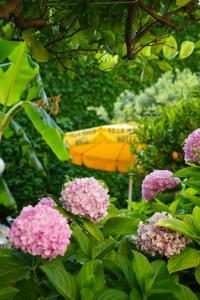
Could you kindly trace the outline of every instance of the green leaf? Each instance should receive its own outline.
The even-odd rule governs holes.
[[[182,6],[183,6],[190,2],[192,0],[176,0],[176,4],[181,7]]]
[[[49,58],[49,55],[47,51],[43,45],[36,39],[34,35],[34,31],[29,29],[22,33],[22,36],[25,42],[26,42],[29,49],[34,59],[35,58],[37,61],[42,62],[47,62]]]
[[[11,256],[1,256],[0,261],[0,285],[14,282],[21,280],[27,277],[30,273],[30,267],[26,265],[25,265],[17,259]]]
[[[193,42],[188,41],[184,41],[183,43],[182,41],[181,48],[179,56],[180,59],[184,59],[191,55],[194,50],[194,46],[195,47]]]
[[[104,239],[103,232],[102,234],[101,230],[97,227],[98,226],[89,220],[83,220],[83,223],[85,228],[91,236],[95,238],[96,240],[101,241]]]
[[[161,61],[160,61],[156,62],[156,63],[160,69],[160,70],[165,71],[171,71],[172,70],[172,66],[167,62]]]
[[[133,269],[139,285],[142,291],[146,293],[147,292],[150,290],[153,282],[153,271],[151,265],[146,257],[142,254],[136,251],[133,251],[134,256],[132,264],[133,265]]]
[[[180,293],[180,288],[173,280],[169,279],[165,279],[163,280],[157,281],[153,286],[150,292],[150,295],[161,294],[165,294],[170,293],[172,295],[178,293]]]
[[[192,248],[186,248],[179,254],[175,255],[171,257],[170,258],[168,262],[168,269],[170,273],[173,273],[179,271],[196,267],[200,264],[200,251],[197,250]]]
[[[91,252],[91,247],[89,238],[87,236],[79,226],[78,224],[74,223],[73,223],[71,227],[73,231],[73,236],[77,241],[82,251],[88,256],[90,256]]]
[[[200,194],[200,181],[196,179],[197,180],[191,180],[193,179],[189,180],[186,182],[187,185],[193,188],[199,192]]]
[[[56,289],[60,295],[69,300],[73,300],[77,299],[77,293],[78,293],[76,285],[75,279],[71,274],[66,271],[63,265],[60,261],[56,260],[55,260],[48,262],[44,263],[41,267],[42,270],[46,275],[48,279],[51,283]]]
[[[10,286],[6,286],[4,287],[0,287],[0,300],[12,300],[14,296],[18,293],[19,290],[17,288]]]
[[[22,94],[26,89],[29,82],[35,77],[39,70],[39,67],[32,68],[29,63],[27,55],[27,50],[25,42],[20,42],[18,46],[9,54],[8,59],[10,60],[11,64],[8,69],[4,72],[0,74],[0,103],[3,105],[10,106],[14,104],[20,100]]]
[[[152,269],[154,274],[153,278],[153,282],[155,282],[169,278],[169,273],[167,269],[166,263],[164,261],[160,260],[155,260],[157,261],[153,261],[151,264]]]
[[[179,284],[179,286],[181,289],[181,293],[178,293],[177,296],[179,296],[178,299],[183,300],[198,300],[198,298],[191,289],[186,286]]]
[[[196,267],[195,270],[195,277],[198,284],[200,285],[200,265]]]
[[[94,260],[86,263],[85,264],[81,269],[77,277],[77,281],[78,285],[81,289],[84,288],[85,288],[89,289],[93,291],[93,293],[98,293],[104,290],[104,286],[105,280],[103,271],[102,262],[101,260]]]
[[[129,298],[127,294],[119,290],[111,289],[106,289],[106,290],[102,292],[99,296],[97,296],[95,300],[128,300]]]
[[[139,291],[135,288],[132,288],[130,295],[130,300],[143,300],[143,298]]]
[[[135,279],[134,273],[133,271],[131,262],[127,257],[120,255],[118,255],[118,262],[121,269],[128,283],[131,288],[133,287],[135,282],[134,283]]]
[[[168,59],[175,55],[177,50],[177,43],[175,38],[171,35],[170,36],[166,38],[165,43],[165,45],[163,47],[163,51],[164,57]]]
[[[16,121],[12,120],[11,122],[11,126],[16,135],[20,138],[20,145],[21,147],[26,146],[26,150],[23,154],[28,160],[31,166],[35,168],[36,170],[44,175],[45,175],[45,171],[40,161],[37,156],[29,139],[25,132],[25,131]]]
[[[107,235],[125,235],[132,234],[136,233],[138,227],[139,221],[138,219],[135,219],[127,217],[112,217],[114,218],[109,218],[104,225],[103,230],[104,234]]]
[[[115,246],[116,243],[114,241],[108,240],[102,240],[104,241],[99,241],[94,247],[93,245],[92,252],[92,259],[94,259],[98,257],[98,258],[102,257],[101,258],[111,251]]]
[[[2,177],[0,175],[0,204],[5,205],[3,206],[8,207],[15,208],[16,207],[16,203],[6,183]]]
[[[199,223],[200,219],[200,207],[196,206],[195,206],[192,212],[192,217],[195,229],[199,237],[200,237],[200,221]]]
[[[196,236],[196,233],[192,231],[192,228],[188,227],[184,222],[177,219],[162,219],[156,223],[156,226],[166,227],[173,230],[189,236]]]
[[[0,55],[0,63],[4,61],[16,47],[18,47],[20,43],[19,42],[3,40],[4,39],[0,39],[0,50],[1,48]]]
[[[15,296],[14,300],[38,300],[37,292],[37,288],[35,283],[30,279],[25,279],[18,282],[17,282],[16,286],[19,290],[19,293]]]
[[[186,178],[186,177],[188,178],[192,177],[193,178],[199,178],[200,180],[200,167],[196,166],[197,167],[190,167],[184,168],[176,172],[175,172],[173,176],[175,177]]]
[[[40,107],[36,107],[34,103],[28,102],[23,102],[22,105],[24,108],[27,115],[37,130],[42,136],[46,143],[48,144],[59,160],[64,161],[69,159],[69,154],[68,150],[65,146],[63,140],[63,134],[59,127],[58,127],[54,121],[47,113],[47,112]]]

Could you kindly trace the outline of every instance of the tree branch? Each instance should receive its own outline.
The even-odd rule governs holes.
[[[137,7],[137,2],[135,2],[128,5],[128,11],[126,20],[125,33],[125,39],[127,50],[127,55],[129,59],[131,57],[132,49],[132,30],[133,18],[135,14]]]
[[[170,20],[166,17],[161,17],[163,16],[157,15],[157,13],[150,7],[145,5],[145,4],[143,0],[140,0],[139,2],[139,6],[150,15],[157,21],[162,24],[167,25],[167,26],[172,28],[175,29],[180,29],[184,26],[176,24]],[[169,13],[168,15],[170,15]]]

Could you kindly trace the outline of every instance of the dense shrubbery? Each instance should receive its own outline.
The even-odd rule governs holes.
[[[177,185],[181,180],[171,178],[171,173],[160,174],[145,185],[143,189],[147,190],[147,184],[159,186],[165,188],[160,190],[163,194],[154,194],[155,198],[144,201],[130,203],[132,210],[117,210],[112,200],[107,215],[107,191],[103,184],[95,181],[96,179],[78,180],[65,184],[60,200],[47,198],[43,198],[35,207],[27,206],[14,221],[12,226],[10,235],[12,242],[16,248],[0,249],[0,283],[5,286],[0,288],[3,293],[9,293],[11,298],[15,300],[25,300],[29,297],[34,300],[38,298],[42,299],[95,300],[113,299],[126,300],[156,300],[160,298],[178,300],[199,300],[199,289],[200,241],[199,228],[200,206],[200,190],[199,186],[200,174],[200,167],[194,165],[178,171],[175,175],[182,179],[181,188]],[[98,223],[93,223],[93,205],[96,211],[105,216],[103,220],[95,219]],[[99,202],[102,191],[105,198],[106,205]],[[166,189],[171,187],[171,181],[175,182],[177,186],[173,185],[174,191]],[[196,149],[191,150],[198,155],[199,145],[195,145]],[[66,239],[59,239],[64,234]],[[66,222],[67,217],[71,230]],[[84,197],[80,197],[84,191]]]
[[[183,144],[185,139],[188,134],[199,126],[200,120],[200,102],[199,98],[195,98],[188,100],[178,100],[169,105],[157,116],[153,118],[150,116],[142,119],[137,130],[137,132],[139,143],[145,143],[146,145],[142,152],[138,154],[140,158],[140,162],[146,171],[156,169],[168,169],[175,170],[184,165]]]

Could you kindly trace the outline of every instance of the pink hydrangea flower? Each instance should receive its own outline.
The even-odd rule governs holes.
[[[185,140],[184,149],[185,157],[184,157],[186,162],[192,162],[196,161],[199,165],[200,163],[200,158],[197,154],[198,151],[200,151],[200,128],[198,128],[189,135]]]
[[[59,255],[63,256],[70,242],[71,231],[66,218],[65,218],[56,210],[51,207],[44,205],[39,204],[34,207],[30,206],[24,207],[20,214],[14,221],[11,227],[10,238],[12,242],[15,247],[20,249],[25,252],[32,254],[34,256],[38,255],[45,259],[53,259]]]
[[[159,254],[163,256],[169,257],[180,253],[191,241],[190,239],[182,234],[178,233],[167,228],[162,227],[154,225],[160,220],[163,219],[169,219],[173,217],[165,212],[161,213],[157,212],[149,219],[147,224],[140,222],[138,228],[137,235],[133,237],[133,241],[138,249],[152,256]]]
[[[143,199],[148,201],[153,199],[156,195],[166,190],[167,189],[171,189],[175,187],[180,181],[180,179],[176,177],[172,177],[173,173],[171,171],[167,170],[155,170],[146,176],[142,184],[142,197]]]
[[[50,197],[45,197],[41,198],[38,204],[44,205],[52,207],[55,207],[56,205],[56,204],[52,198]]]
[[[104,188],[103,184],[98,181],[95,178],[92,177],[88,178],[75,179],[74,181],[65,184],[60,199],[64,208],[74,214],[78,214],[86,218],[96,222],[103,218],[107,215],[107,209],[109,205],[109,198],[108,191]]]

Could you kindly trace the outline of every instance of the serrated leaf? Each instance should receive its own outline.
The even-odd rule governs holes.
[[[74,223],[72,225],[73,235],[77,241],[82,251],[88,256],[90,256],[91,250],[90,240],[87,236],[79,226],[78,224]]]
[[[168,263],[168,269],[170,273],[173,273],[179,271],[196,267],[200,264],[200,251],[197,250],[192,248],[185,248],[180,254],[172,256],[169,260]]]
[[[102,291],[104,288],[104,286],[105,280],[103,271],[102,262],[101,260],[94,260],[86,263],[85,264],[81,269],[76,279],[77,279],[78,286],[82,289],[83,288],[87,288],[91,289],[94,293],[98,293]]]
[[[194,46],[195,47],[193,42],[189,41],[185,41],[181,44],[181,48],[179,56],[180,59],[184,59],[191,55],[194,50]]]
[[[119,290],[111,289],[106,289],[106,290],[102,292],[102,293],[97,296],[95,300],[129,300],[129,298],[127,294]]]
[[[107,235],[112,235],[110,234],[117,235],[125,235],[132,234],[136,233],[139,222],[139,220],[138,219],[134,219],[127,217],[112,217],[114,218],[109,218],[104,225],[103,230],[104,234]]]
[[[83,220],[83,223],[85,228],[88,232],[93,237],[99,241],[102,241],[104,238],[103,234],[99,228],[98,228],[96,224],[95,224],[89,220]]]
[[[19,280],[26,278],[28,275],[29,277],[30,271],[31,271],[29,266],[25,265],[17,259],[11,256],[1,256],[0,261],[0,285],[2,284],[6,284],[18,281]]]
[[[71,274],[66,271],[63,265],[60,261],[56,260],[55,260],[48,262],[44,263],[41,267],[41,269],[46,275],[48,279],[51,283],[56,289],[60,295],[69,300],[73,300],[77,299],[77,293],[78,293],[76,285],[75,279]]]
[[[108,240],[102,240],[104,241],[99,241],[94,247],[93,245],[92,252],[92,257],[93,259],[97,258],[102,257],[112,250],[115,246],[116,243],[114,241]]]

